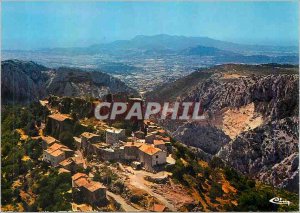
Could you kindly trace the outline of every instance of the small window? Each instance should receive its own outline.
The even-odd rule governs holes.
[[[158,158],[158,155],[156,155],[156,158]]]

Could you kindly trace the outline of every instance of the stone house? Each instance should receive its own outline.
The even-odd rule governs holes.
[[[59,163],[59,165],[60,167],[70,171],[75,171],[75,163],[72,158],[68,158],[64,160]]]
[[[124,158],[124,148],[123,146],[119,146],[111,147],[110,145],[102,143],[97,143],[99,144],[93,144],[93,153],[97,155],[100,159],[105,161],[116,160],[123,160]]]
[[[154,140],[153,143],[154,147],[161,149],[163,151],[167,151],[167,148],[165,142],[162,140]]]
[[[49,162],[51,165],[55,167],[59,165],[60,162],[67,158],[72,156],[73,154],[73,150],[70,149],[62,144],[54,143],[47,149],[43,151],[43,159],[45,162]]]
[[[127,160],[137,160],[139,155],[139,146],[140,148],[143,144],[144,143],[134,142],[127,142],[124,146],[124,159]]]
[[[124,140],[126,138],[125,134],[125,130],[123,129],[106,129],[106,143],[111,144],[119,143],[119,140]]]
[[[75,157],[71,157],[67,158],[59,163],[59,166],[62,168],[70,171],[73,172],[77,171],[77,169],[82,168],[84,168],[84,162],[79,157],[73,156]]]
[[[154,133],[148,133],[145,137],[145,142],[151,144],[152,144],[154,139],[156,139],[156,132],[152,132]]]
[[[143,165],[145,169],[145,170],[149,171],[153,171],[153,170],[155,167],[166,163],[166,161],[167,153],[158,148],[154,147],[154,145],[144,144],[140,147],[139,148],[139,160]]]
[[[60,133],[67,131],[72,132],[74,124],[74,122],[72,118],[68,115],[67,114],[63,114],[57,113],[59,114],[53,114],[48,116],[47,120],[46,129],[47,134],[49,134],[55,137],[56,138],[58,138]]]
[[[73,137],[76,149],[79,150],[80,150],[82,145],[81,146],[82,140],[80,137]]]
[[[144,132],[139,130],[139,131],[134,132],[134,136],[139,139],[145,139],[145,133]]]
[[[100,156],[101,154],[101,150],[106,149],[104,148],[108,148],[111,146],[108,144],[104,143],[100,142],[100,143],[91,144],[91,147],[92,153],[98,155],[96,156]]]
[[[106,187],[101,184],[100,182],[92,181],[86,174],[80,173],[76,173],[76,174],[72,176],[72,191],[74,199],[78,202],[88,203],[92,205],[100,205],[106,202]]]
[[[81,135],[81,139],[82,147],[85,147],[87,141],[88,142],[93,143],[100,142],[102,139],[103,138],[99,135],[93,133],[87,132],[83,132]]]
[[[90,153],[93,153],[94,150],[93,149],[92,144],[99,142],[102,140],[102,137],[99,135],[93,133],[87,132],[85,132],[81,134],[81,147],[83,151],[84,154],[86,155]]]
[[[43,136],[41,137],[42,141],[42,146],[43,150],[47,149],[49,147],[53,144],[57,142],[60,142],[53,137],[49,136]]]
[[[75,166],[75,170],[79,168],[86,168],[86,166],[84,162],[84,159],[80,157],[75,155],[76,156],[72,157],[72,159],[74,162]]]

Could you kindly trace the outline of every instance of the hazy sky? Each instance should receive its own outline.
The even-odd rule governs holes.
[[[84,46],[92,44],[112,41],[118,39],[129,39],[137,35],[146,35],[163,34],[193,36],[206,36],[217,39],[237,42],[254,44],[297,45],[299,28],[298,17],[298,1],[294,2],[219,2],[215,3],[201,2],[109,2],[6,2],[2,3],[2,49],[33,49],[45,47],[59,47]]]

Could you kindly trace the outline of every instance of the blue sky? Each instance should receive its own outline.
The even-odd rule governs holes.
[[[61,47],[84,46],[121,39],[130,39],[137,35],[148,35],[163,34],[193,36],[205,36],[217,39],[241,43],[279,45],[297,45],[299,32],[298,13],[298,1],[294,2],[29,2],[2,2],[2,49],[33,49],[47,47]]]

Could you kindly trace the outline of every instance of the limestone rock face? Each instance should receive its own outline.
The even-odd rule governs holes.
[[[173,136],[187,145],[197,147],[211,156],[215,155],[219,157],[229,165],[243,173],[275,186],[292,190],[298,189],[298,181],[299,177],[298,170],[298,132],[299,124],[298,109],[299,81],[298,69],[292,70],[283,66],[277,67],[270,66],[238,65],[221,65],[214,68],[198,71],[197,75],[193,74],[189,77],[185,77],[187,86],[192,81],[190,88],[185,88],[185,92],[176,97],[177,100],[186,102],[201,101],[207,120],[199,122],[161,121],[162,126],[166,127]],[[176,90],[177,82],[166,86],[171,92],[173,86]],[[197,85],[194,78],[198,78]],[[166,91],[162,87],[160,91]],[[181,79],[179,84],[183,84]]]
[[[33,62],[25,62],[14,60],[10,60],[1,62],[1,93],[3,102],[21,102],[34,100],[38,100],[38,98],[44,96],[46,93],[44,89],[43,84],[47,78],[42,73],[42,71],[49,69]]]
[[[253,130],[240,134],[236,139],[231,141],[223,147],[221,149],[217,155],[238,170],[253,177],[278,187],[283,187],[293,189],[292,185],[297,186],[293,183],[299,184],[295,181],[298,177],[298,139],[297,130],[298,122],[297,118],[287,118],[270,122]]]
[[[206,126],[198,125],[195,123],[185,123],[185,124],[181,126],[174,132],[173,133],[173,137],[180,141],[183,141],[186,145],[193,146],[199,148],[206,153],[211,155],[215,155],[220,149],[222,147],[230,141],[230,138],[226,135],[220,130],[213,126],[207,125]]]
[[[109,93],[121,93],[136,94],[136,91],[127,86],[121,81],[107,74],[97,71],[85,71],[73,68],[65,68],[51,69],[37,64],[33,62],[29,62],[16,60],[10,60],[6,61],[2,61],[1,64],[2,76],[1,74],[2,99],[3,103],[10,102],[28,102],[37,100],[45,97],[48,95],[66,96],[79,97],[83,96],[100,97]]]
[[[63,96],[80,97],[89,95],[90,96],[100,98],[109,93],[115,93],[122,92],[130,94],[131,93],[135,93],[135,91],[127,86],[121,81],[115,78],[104,73],[98,72],[90,72],[82,71],[77,69],[65,68],[59,68],[58,70],[47,72],[48,79],[45,83],[47,94],[54,94],[59,96]]]
[[[276,119],[298,114],[298,75],[280,74],[282,75],[277,75],[257,76],[253,75],[223,82],[223,80],[214,76],[199,84],[197,88],[191,92],[188,96],[184,98],[185,101],[192,100],[202,100],[204,108],[210,111],[216,112],[228,107],[235,107],[237,108],[254,102],[256,111],[263,113],[267,117]]]

